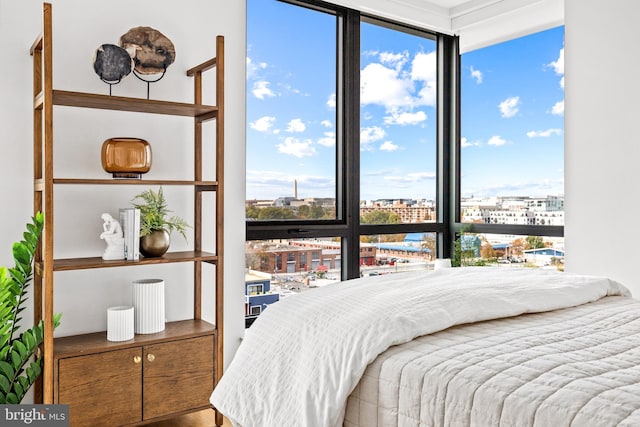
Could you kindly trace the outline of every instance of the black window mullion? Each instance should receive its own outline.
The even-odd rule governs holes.
[[[360,70],[360,15],[357,11],[349,10],[344,17],[341,35],[342,44],[339,48],[342,63],[341,88],[343,114],[341,120],[343,126],[342,133],[344,140],[343,160],[345,164],[344,170],[345,172],[343,184],[346,194],[346,212],[347,234],[342,241],[342,279],[352,279],[360,276],[359,264],[360,256],[360,224],[359,211],[360,189]]]

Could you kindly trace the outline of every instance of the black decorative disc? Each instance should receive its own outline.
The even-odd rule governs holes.
[[[103,44],[96,50],[93,65],[96,73],[104,82],[112,84],[119,83],[121,79],[130,73],[132,69],[132,58],[126,50],[114,44]]]

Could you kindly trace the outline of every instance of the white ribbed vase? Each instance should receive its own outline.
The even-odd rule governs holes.
[[[107,341],[126,341],[134,338],[134,307],[130,306],[116,306],[107,308]]]
[[[165,307],[164,280],[160,279],[142,279],[132,281],[133,293],[133,303],[135,315],[135,334],[149,334],[163,331],[165,327]]]

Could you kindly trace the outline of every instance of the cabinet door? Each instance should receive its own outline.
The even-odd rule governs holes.
[[[107,426],[111,427],[128,423],[140,421],[142,417],[142,401],[141,397],[142,381],[142,365],[141,361],[142,349],[138,347],[129,349],[112,351],[84,356],[65,358],[59,360],[58,382],[58,403],[70,405],[70,414],[71,426],[75,427],[88,426],[92,427]]]
[[[154,345],[144,346],[144,376],[143,408],[145,420],[170,414],[207,406],[213,389],[214,367],[214,336],[209,336],[187,339]]]

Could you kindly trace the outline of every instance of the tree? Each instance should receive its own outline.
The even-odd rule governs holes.
[[[298,218],[302,219],[309,218],[310,214],[310,209],[309,205],[301,205],[300,207],[299,205],[297,212]]]
[[[422,240],[420,244],[423,251],[428,251],[430,261],[434,259],[436,254],[436,239],[434,234],[430,233],[429,234],[425,233]]]
[[[400,223],[401,219],[399,215],[391,211],[383,210],[374,210],[361,216],[360,220],[361,224],[393,224]]]
[[[260,209],[255,207],[251,207],[247,208],[245,212],[246,212],[245,215],[247,219],[258,219],[259,217]]]
[[[484,259],[488,259],[495,258],[496,254],[494,249],[492,245],[488,242],[484,242],[481,247],[481,257]]]
[[[525,240],[526,240],[525,248],[528,249],[536,249],[543,248],[545,247],[542,236],[527,236]]]
[[[517,238],[511,242],[511,255],[514,256],[522,256],[526,245],[525,240],[521,238]]]
[[[292,211],[288,209],[276,207],[267,207],[260,209],[258,220],[284,219],[293,219],[294,215]]]

